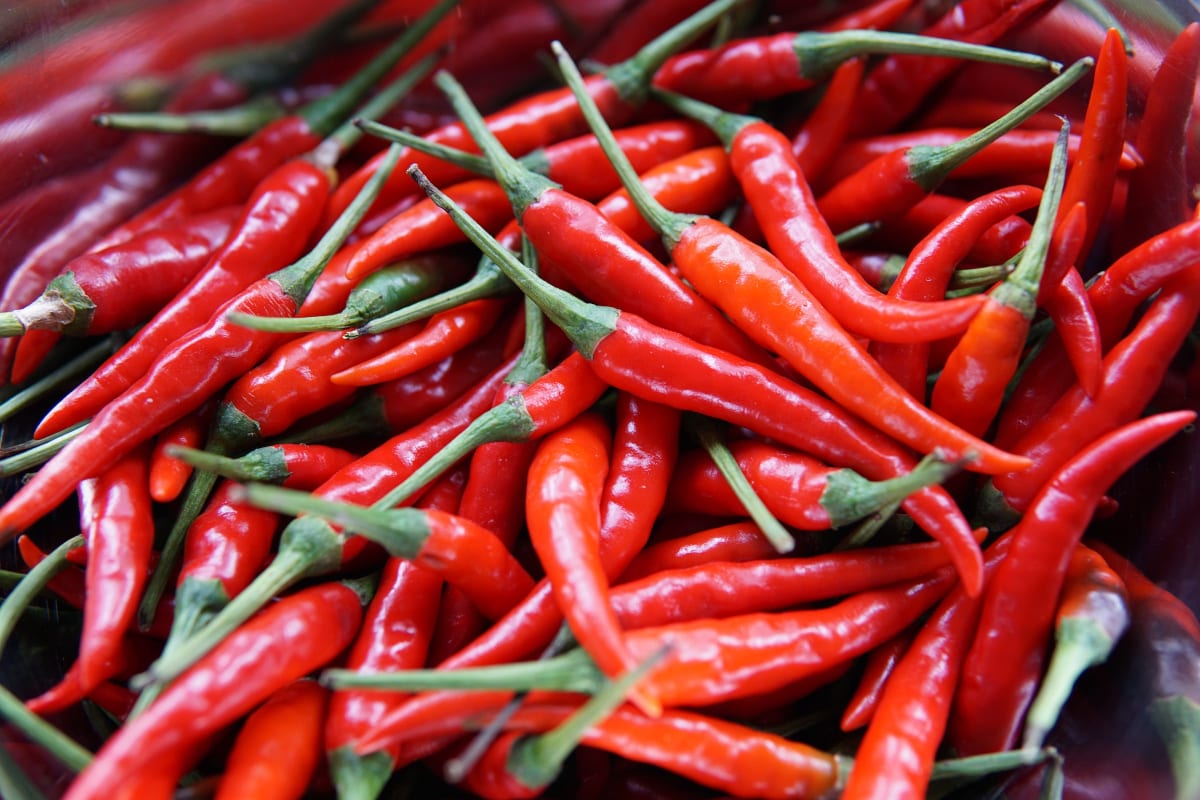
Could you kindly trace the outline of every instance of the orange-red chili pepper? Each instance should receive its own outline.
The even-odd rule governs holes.
[[[215,796],[219,800],[235,800],[248,797],[299,800],[309,787],[322,755],[322,734],[330,693],[313,680],[303,679],[284,687],[274,693],[246,719],[238,733],[226,762]]]
[[[854,103],[865,71],[865,61],[861,59],[851,59],[839,66],[830,78],[824,94],[792,139],[792,148],[798,164],[810,185],[819,185],[836,152],[842,147],[848,130]],[[906,4],[910,0],[900,0]]]
[[[681,569],[711,562],[739,562],[770,558],[778,553],[753,522],[745,521],[731,523],[662,541],[651,543],[640,552],[620,577],[620,584],[634,581],[668,569]]]
[[[171,446],[196,447],[201,444],[216,407],[215,402],[211,401],[166,428],[155,439],[149,462],[148,484],[151,497],[158,503],[168,503],[176,499],[183,491],[191,474],[191,466],[167,454],[166,449]]]

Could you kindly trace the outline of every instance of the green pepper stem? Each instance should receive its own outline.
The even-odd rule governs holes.
[[[578,746],[588,730],[612,714],[626,699],[636,686],[669,652],[669,646],[665,644],[643,661],[615,680],[606,682],[594,695],[557,728],[541,735],[519,738],[511,749],[508,760],[508,770],[520,782],[531,788],[541,788],[553,781],[560,773],[562,765]]]
[[[236,596],[201,629],[170,652],[166,652],[143,673],[133,678],[129,685],[136,690],[144,689],[153,684],[165,685],[179,676],[252,616],[272,598],[304,577],[326,573],[336,568],[340,562],[343,537],[319,519],[307,517],[295,520],[285,528],[276,557],[259,574],[249,586]]]
[[[1175,784],[1175,797],[1179,800],[1200,796],[1200,766],[1195,757],[1200,750],[1200,706],[1191,698],[1181,695],[1155,699],[1150,706],[1151,719],[1166,748]]]
[[[697,418],[693,428],[701,444],[747,512],[779,554],[791,552],[795,547],[795,540],[785,526],[776,519],[750,483],[733,454],[717,432],[715,424],[711,419]]]
[[[943,146],[916,146],[908,150],[909,176],[927,191],[931,191],[944,180],[947,175],[982,149],[1015,128],[1062,94],[1082,77],[1094,65],[1094,60],[1088,56],[1077,61],[1055,78],[1000,118],[959,141]]]
[[[995,300],[1018,310],[1025,319],[1032,320],[1037,310],[1036,301],[1050,246],[1064,188],[1068,153],[1069,122],[1064,119],[1054,149],[1047,178],[1035,220],[1027,242],[1012,273],[994,290],[992,295]]]
[[[1023,747],[1041,747],[1046,736],[1053,727],[1079,676],[1088,669],[1106,661],[1117,641],[1104,626],[1092,619],[1077,616],[1063,620],[1058,627],[1056,642],[1048,669],[1026,717],[1023,739]]]
[[[585,120],[628,194],[632,203],[647,222],[662,236],[668,251],[672,251],[685,230],[698,218],[694,215],[684,214],[671,211],[661,204],[642,184],[632,164],[621,149],[595,102],[587,92],[583,78],[573,61],[559,42],[553,42],[551,46],[565,82],[575,96]]]
[[[182,113],[150,112],[114,112],[95,115],[92,120],[98,125],[113,129],[175,134],[202,134],[220,136],[245,137],[285,115],[286,109],[275,96],[267,94],[254,97],[244,103],[230,108]]]
[[[545,339],[545,321],[541,310],[533,300],[526,296],[523,301],[524,325],[524,335],[520,357],[517,362],[505,377],[504,382],[510,386],[528,386],[546,374],[549,368]],[[537,251],[527,237],[522,236],[522,261],[531,272],[537,273],[538,269]]]
[[[376,334],[427,318],[437,313],[455,308],[462,304],[473,300],[492,297],[510,290],[513,285],[490,259],[484,258],[479,263],[474,275],[464,283],[428,298],[374,318],[345,333],[347,339]]]
[[[992,63],[1059,73],[1063,64],[1036,54],[930,36],[887,31],[854,30],[831,32],[808,31],[797,34],[794,40],[793,49],[800,64],[800,74],[809,79],[821,79],[832,73],[841,63],[854,57],[866,55],[901,54],[926,55]]]
[[[46,437],[32,440],[12,449],[6,450],[7,455],[0,460],[0,476],[5,477],[22,473],[44,463],[65,447],[84,430],[88,422],[82,421]]]
[[[330,774],[336,789],[336,796],[345,800],[374,800],[379,797],[395,769],[395,762],[385,751],[379,751],[364,755],[358,755],[350,744],[328,752],[327,757]]]
[[[985,288],[995,285],[1012,273],[1014,266],[1006,264],[958,269],[952,275],[948,288],[952,291]]]
[[[946,460],[936,453],[924,457],[910,472],[882,481],[870,481],[852,470],[843,469],[830,473],[820,503],[829,515],[831,525],[836,528],[865,517],[904,499],[917,490],[940,483],[961,469],[963,462]]]
[[[26,386],[0,403],[0,422],[7,420],[65,386],[74,385],[80,377],[89,373],[116,350],[129,337],[123,333],[109,335],[101,339],[95,344],[44,376]]]
[[[3,651],[19,619],[34,598],[46,588],[52,578],[68,564],[67,557],[70,552],[84,545],[84,537],[75,536],[60,544],[27,573],[14,589],[6,596],[0,606],[0,653]]]
[[[391,556],[411,559],[417,557],[429,535],[429,528],[423,511],[411,508],[387,510],[377,507],[366,507],[319,498],[310,493],[257,483],[248,483],[232,495],[239,501],[284,514],[309,514],[345,528],[347,532],[359,534],[383,546]]]
[[[1050,748],[1023,748],[1008,751],[958,758],[946,759],[935,762],[931,775],[931,781],[953,780],[968,777],[977,777],[989,774],[1011,770],[1040,763],[1055,757],[1055,751]]]
[[[93,757],[91,753],[71,739],[50,723],[28,710],[23,702],[8,690],[0,685],[0,717],[6,720],[34,743],[42,747],[63,765],[75,772],[81,771],[91,763]]]
[[[357,73],[331,94],[310,104],[298,113],[309,123],[310,129],[321,135],[330,134],[351,112],[360,99],[400,61],[448,13],[458,4],[458,0],[442,0],[385,49],[380,52]]]
[[[396,129],[373,120],[361,119],[355,123],[366,133],[396,143],[425,154],[431,155],[482,177],[493,177],[493,168],[488,159],[478,154],[469,152],[431,140],[406,130]]]
[[[351,202],[310,251],[295,262],[268,275],[295,303],[296,308],[300,307],[318,277],[363,218],[400,158],[402,147],[391,145],[379,167]]]
[[[320,676],[321,684],[333,690],[361,689],[366,690],[422,691],[447,689],[532,691],[538,690],[593,693],[606,683],[604,676],[584,650],[574,650],[552,659],[449,670],[423,669],[372,673],[345,669],[327,669]]]
[[[178,445],[171,445],[166,448],[165,454],[198,469],[213,473],[221,477],[242,482],[255,481],[274,483],[284,482],[289,475],[285,461],[279,449],[273,446],[266,446],[255,449],[238,457],[234,457],[215,452]]]

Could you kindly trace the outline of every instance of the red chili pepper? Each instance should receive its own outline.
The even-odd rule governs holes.
[[[1023,747],[1040,747],[1046,735],[1054,726],[1077,680],[1084,671],[1105,661],[1128,626],[1130,619],[1128,597],[1124,582],[1100,554],[1080,544],[1072,555],[1063,578],[1063,585],[1055,617],[1055,641],[1054,650],[1037,693],[1030,705],[1024,724]]]
[[[863,29],[886,30],[902,19],[913,8],[914,0],[876,0],[859,9],[851,10],[832,20],[821,25],[820,29],[824,31],[853,30]]]
[[[608,596],[609,586],[600,554],[601,498],[609,461],[610,434],[605,423],[596,415],[584,415],[550,435],[541,443],[530,467],[526,504],[531,540],[565,618],[580,643],[605,673],[613,677],[636,668],[637,662],[624,648],[620,625]],[[657,714],[659,710],[655,697],[641,697],[639,704]]]
[[[584,303],[537,280],[483,232],[476,229],[470,235],[518,285],[541,305],[551,319],[572,338],[600,377],[611,385],[647,399],[748,427],[758,433],[836,463],[845,463],[871,477],[891,477],[913,468],[913,459],[884,436],[850,417],[842,409],[770,371],[656,327],[634,315]],[[913,493],[904,504],[931,535],[947,544],[956,554],[955,560],[969,585],[977,585],[979,552],[968,527],[949,497],[931,488]],[[809,425],[798,427],[791,423],[800,408],[808,408]],[[468,230],[471,221],[448,204],[446,209]],[[435,187],[425,185],[425,190],[438,197]]]
[[[774,98],[811,88],[833,71],[843,61],[851,57],[901,52],[931,56],[973,59],[1048,70],[1053,67],[1049,59],[949,39],[873,30],[838,30],[825,32],[782,33],[738,40],[712,50],[694,50],[669,58],[655,74],[655,85],[716,104],[739,103]]]
[[[433,203],[422,200],[395,216],[381,228],[357,246],[353,255],[346,267],[346,278],[354,283],[372,272],[402,259],[424,252],[462,242],[461,233]],[[450,191],[457,201],[465,204],[489,231],[496,231],[512,218],[512,208],[503,189],[492,179],[471,179],[450,187]]]
[[[924,198],[902,216],[883,224],[873,241],[876,245],[906,253],[938,226],[953,216],[962,212],[969,205],[968,201],[944,194],[933,193]],[[980,234],[971,246],[968,258],[975,263],[988,264],[1004,263],[1019,253],[1028,237],[1032,225],[1020,216],[1011,215],[1000,220]]]
[[[1189,218],[1192,205],[1186,181],[1187,132],[1200,64],[1200,23],[1192,22],[1179,33],[1160,62],[1146,96],[1145,107],[1138,120],[1135,146],[1144,161],[1129,177],[1127,208],[1137,208],[1137,213],[1121,215],[1113,240],[1113,253],[1122,253]]]
[[[619,153],[605,148],[641,210],[660,231],[677,267],[702,295],[711,299],[763,347],[779,353],[786,361],[843,406],[923,453],[942,448],[961,456],[970,453],[974,458],[967,468],[985,472],[999,471],[1017,459],[955,428],[935,416],[896,386],[810,293],[771,253],[746,241],[716,220],[672,214],[637,189],[636,180],[619,160]],[[603,121],[583,96],[579,97],[591,124],[603,125]],[[577,72],[564,54],[560,55],[564,73]],[[606,129],[595,131],[603,141]]]
[[[883,690],[879,705],[855,754],[855,762],[842,794],[848,798],[877,798],[880,792],[896,792],[903,796],[920,796],[926,792],[933,766],[951,710],[951,702],[980,612],[980,598],[969,596],[960,587],[949,594],[922,625]],[[990,576],[1005,555],[1002,541],[990,547],[987,567]]]
[[[345,386],[363,386],[399,378],[435,363],[491,332],[501,314],[510,307],[507,298],[494,298],[469,302],[451,311],[443,312],[431,318],[421,331],[400,344],[330,375],[331,382]]]
[[[0,531],[22,530],[64,500],[77,480],[95,475],[143,440],[198,407],[218,389],[253,366],[280,342],[281,334],[252,333],[226,321],[228,311],[275,316],[293,316],[319,271],[355,221],[353,212],[306,257],[255,282],[215,312],[211,320],[155,356],[151,370],[114,401],[105,406],[81,433],[0,509]],[[309,164],[303,173],[310,179],[317,170]],[[237,257],[246,256],[246,247]]]
[[[83,632],[80,647],[78,679],[85,693],[111,676],[105,666],[122,646],[122,636],[130,626],[148,572],[154,540],[154,522],[147,482],[147,449],[143,447],[130,452],[98,477],[80,484],[81,526],[87,535],[88,558]]]
[[[738,440],[728,446],[741,470],[771,513],[784,524],[804,530],[826,530],[843,526],[900,501],[918,488],[941,482],[956,468],[951,464],[925,465],[908,475],[876,484],[848,469],[831,467],[798,453],[756,440]],[[744,514],[742,504],[712,459],[702,450],[682,456],[673,477],[666,510],[695,512],[719,516]]]
[[[902,213],[935,188],[958,166],[985,146],[1017,126],[1028,113],[1038,110],[1065,91],[1091,67],[1092,59],[1086,58],[1077,62],[998,120],[961,140],[941,147],[918,145],[893,151],[871,162],[858,171],[838,182],[818,199],[818,206],[832,231],[839,232],[863,222],[892,217]]]
[[[167,454],[166,449],[171,446],[195,447],[201,444],[216,407],[215,402],[210,402],[166,428],[156,439],[149,460],[148,487],[153,501],[161,503],[168,503],[176,499],[183,491],[192,472],[191,466]]]
[[[322,755],[322,732],[330,693],[313,680],[300,680],[276,691],[246,719],[235,740],[215,795],[218,800],[234,800],[245,797],[288,799],[302,797],[309,787]]]
[[[867,655],[863,671],[853,695],[846,705],[840,720],[840,729],[846,733],[868,726],[879,706],[883,692],[902,657],[910,649],[918,629],[912,628],[902,632]]]
[[[798,164],[810,185],[819,185],[835,154],[844,144],[855,102],[865,69],[865,61],[861,59],[851,59],[838,67],[830,78],[825,92],[792,140],[792,148]],[[893,5],[910,4],[910,0],[891,0]]]
[[[943,221],[912,250],[899,274],[887,292],[891,295],[914,300],[932,300],[944,296],[954,269],[960,260],[966,257],[973,243],[999,221],[1040,202],[1042,190],[1031,186],[1017,186],[980,196]],[[915,398],[923,401],[926,396],[926,378],[929,367],[929,346],[925,344],[898,345],[881,343],[872,346],[872,353],[882,368]]]
[[[631,9],[624,9],[603,32],[602,36],[589,52],[589,58],[600,64],[610,64],[630,57],[645,44],[648,36],[656,36],[705,6],[708,0],[673,0],[669,2],[641,2]]]
[[[98,692],[102,694],[109,693],[105,687],[112,686],[112,680],[124,680],[146,668],[161,650],[162,643],[159,639],[125,632],[120,639],[120,646],[114,649],[103,663],[103,671],[109,675],[104,681],[88,686],[80,681],[82,665],[78,659],[71,666],[57,684],[41,694],[26,701],[26,706],[31,712],[41,715],[52,714],[74,705]]]
[[[951,738],[959,752],[970,754],[1008,749],[1019,734],[1019,724],[1037,686],[1045,642],[1049,636],[1058,595],[1071,555],[1105,490],[1126,469],[1195,418],[1194,412],[1173,412],[1133,422],[1099,438],[1060,467],[1034,497],[1020,523],[1012,530],[1010,550],[986,588],[979,626],[963,668],[963,678],[956,695]]]
[[[224,242],[239,211],[230,207],[190,218],[173,227],[144,234],[112,248],[75,257],[29,307],[0,315],[11,335],[24,334],[16,346],[12,368],[13,383],[23,382],[34,372],[59,337],[58,331],[68,335],[95,335],[132,327],[146,320],[182,290]]]
[[[779,554],[752,521],[732,523],[667,540],[653,543],[640,552],[626,570],[620,574],[621,585],[670,569],[682,569],[712,562],[740,562],[770,558]]]
[[[352,640],[361,623],[363,597],[343,583],[325,583],[305,589],[278,601],[232,634],[200,662],[165,689],[155,702],[110,738],[93,761],[76,779],[66,794],[73,799],[111,797],[114,786],[134,776],[163,768],[159,762],[187,752],[197,743],[245,714],[280,688],[333,660]]]
[[[851,136],[856,138],[876,132],[893,129],[922,103],[933,88],[961,65],[958,59],[934,58],[900,54],[886,57],[871,69],[864,84],[851,128]],[[1032,21],[1053,4],[1044,0],[965,0],[950,9],[921,33],[927,35],[985,44],[1000,40],[1006,33]]]
[[[951,174],[955,179],[986,178],[1011,179],[1012,175],[1044,174],[1048,168],[1060,127],[1056,125],[1053,129],[1018,129],[1007,132],[956,167]],[[830,181],[840,181],[857,172],[876,159],[910,147],[943,147],[959,142],[973,134],[978,129],[937,127],[881,135],[851,141],[839,150],[828,168]],[[1133,170],[1139,163],[1136,151],[1129,146],[1120,153],[1119,167],[1124,170]],[[1080,155],[1083,137],[1075,132],[1068,140],[1069,162],[1074,165]],[[1011,109],[1011,104],[982,124],[993,121]]]
[[[367,610],[363,625],[347,657],[345,668],[368,671],[415,669],[424,666],[441,599],[442,579],[438,573],[406,559],[392,558],[385,565],[380,586]],[[338,690],[333,693],[324,730],[324,746],[334,782],[340,792],[379,790],[391,775],[400,753],[383,751],[360,758],[354,751],[354,744],[403,698],[392,693],[357,690]]]
[[[915,339],[928,341],[961,332],[980,307],[982,299],[974,297],[920,306],[875,292],[844,259],[832,232],[823,218],[787,137],[764,121],[735,115],[680,97],[663,98],[674,108],[704,121],[717,132],[729,151],[731,167],[774,255],[848,331],[876,340],[891,341]]]
[[[1099,326],[1082,277],[1076,269],[1070,269],[1046,304],[1047,315],[1053,320],[1055,331],[1059,333],[1078,382],[1089,396],[1097,392],[1101,380],[1102,358],[1102,344]]]

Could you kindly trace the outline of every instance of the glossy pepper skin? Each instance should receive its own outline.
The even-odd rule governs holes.
[[[304,589],[279,601],[239,629],[170,686],[145,711],[108,740],[91,765],[73,783],[66,796],[73,799],[127,796],[122,788],[128,776],[156,773],[164,762],[182,755],[213,733],[242,716],[275,691],[332,660],[352,639],[362,619],[362,597],[350,587],[339,583],[327,583]]]

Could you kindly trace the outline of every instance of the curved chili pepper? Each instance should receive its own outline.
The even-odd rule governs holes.
[[[998,120],[957,142],[940,147],[916,146],[893,151],[871,162],[858,171],[837,183],[816,201],[831,230],[842,231],[862,222],[895,216],[906,210],[942,182],[955,167],[964,162],[984,146],[1018,125],[1027,114],[1040,109],[1076,82],[1093,64],[1089,57],[1077,62]]]
[[[1078,678],[1084,671],[1105,661],[1130,623],[1128,596],[1124,583],[1098,552],[1079,544],[1073,553],[1063,578],[1063,585],[1055,617],[1055,645],[1046,673],[1026,715],[1023,732],[1023,746],[1039,747],[1055,724]]]
[[[322,751],[322,733],[330,693],[313,680],[300,680],[276,691],[246,719],[235,740],[215,795],[220,800],[234,800],[248,797],[289,799],[303,797],[319,764]]]
[[[1004,389],[1016,372],[1037,307],[1037,301],[1051,244],[1053,225],[1062,193],[1066,169],[1065,139],[1068,128],[1064,124],[1038,210],[1038,216],[1029,240],[1013,272],[987,294],[988,301],[978,316],[972,321],[947,358],[931,391],[930,408],[975,435],[986,435],[1003,401]]]
[[[969,596],[959,587],[948,595],[921,626],[883,690],[880,702],[855,755],[855,762],[842,794],[848,798],[872,798],[883,792],[897,792],[903,795],[920,796],[926,792],[933,766],[946,726],[954,693],[980,612],[981,598]],[[998,569],[998,563],[1006,554],[1005,542],[998,542],[989,549],[987,565],[989,576]]]
[[[665,59],[721,17],[738,0],[721,0],[710,4],[653,40],[628,59],[588,79],[589,87],[605,110],[606,117],[616,124],[631,117],[640,103],[654,72]],[[577,103],[569,90],[559,88],[528,97],[488,116],[487,124],[508,152],[519,154],[586,131]],[[380,159],[375,157],[347,179],[331,200],[328,218],[337,213],[376,170]],[[404,156],[441,183],[463,179],[462,170],[437,159],[406,151]],[[474,150],[474,139],[460,121],[431,132],[425,137],[438,143],[469,150]],[[413,193],[414,187],[407,181],[399,179],[389,182],[377,204],[386,206]]]
[[[438,362],[443,358],[491,332],[501,314],[510,307],[506,297],[472,301],[453,310],[439,313],[430,319],[421,331],[400,344],[331,374],[329,380],[334,383],[346,386],[360,386],[379,383],[401,377]]]
[[[224,242],[239,211],[229,207],[190,218],[173,227],[144,234],[112,248],[75,257],[32,304],[20,310],[0,314],[0,326],[11,335],[25,334],[16,346],[12,367],[12,381],[21,383],[33,373],[58,338],[58,331],[67,335],[95,335],[132,327],[147,319],[181,291]]]
[[[224,314],[231,310],[277,316],[294,314],[318,273],[356,221],[371,191],[369,186],[365,197],[306,257],[257,281],[222,306],[205,325],[182,338],[158,355],[148,373],[102,410],[74,440],[38,471],[36,478],[28,483],[0,509],[0,531],[23,529],[57,505],[70,493],[74,481],[97,474],[134,446],[198,407],[215,391],[254,365],[280,342],[281,334],[250,332],[228,322]]]
[[[80,484],[81,525],[87,536],[88,558],[83,632],[80,647],[78,679],[85,693],[111,676],[105,666],[121,646],[122,636],[129,627],[149,568],[154,536],[154,523],[147,483],[147,449],[143,447],[129,453],[98,477]]]
[[[606,674],[614,676],[636,669],[637,661],[625,650],[619,622],[608,598],[609,585],[600,556],[601,496],[608,466],[610,434],[605,423],[597,416],[585,414],[547,437],[539,447],[530,468],[526,504],[531,539],[567,623],[584,648]],[[660,708],[652,694],[637,701],[654,715]]]
[[[1059,591],[1072,554],[1103,492],[1126,469],[1195,418],[1194,412],[1173,412],[1133,422],[1099,438],[1060,467],[1034,497],[1020,523],[1011,532],[1010,550],[985,590],[979,626],[963,667],[963,678],[956,693],[951,739],[960,752],[967,754],[1007,749],[1019,734],[1019,724],[1037,686],[1045,641],[1049,636]]]
[[[931,300],[943,296],[949,284],[952,273],[960,260],[966,257],[974,241],[999,221],[1040,202],[1042,190],[1031,186],[1015,186],[978,197],[944,220],[913,248],[899,274],[888,290],[889,295],[915,300]],[[923,400],[926,395],[926,377],[929,367],[929,345],[920,343],[903,345],[881,343],[872,346],[872,353],[882,368],[914,397]]]
[[[1048,301],[1045,308],[1066,351],[1077,381],[1089,396],[1097,391],[1101,380],[1102,360],[1102,344],[1098,322],[1082,277],[1076,269],[1072,268],[1063,279]]]
[[[363,596],[343,583],[327,583],[304,589],[275,603],[231,635],[200,662],[163,691],[157,700],[110,738],[94,760],[77,778],[66,794],[73,799],[110,797],[115,783],[162,767],[157,762],[183,753],[210,734],[239,718],[279,689],[335,658],[350,642],[361,624]]]
[[[1192,22],[1178,34],[1159,64],[1146,95],[1145,106],[1138,121],[1135,145],[1144,162],[1128,176],[1127,207],[1137,209],[1137,213],[1121,215],[1114,236],[1114,252],[1122,253],[1160,233],[1187,220],[1192,206],[1186,183],[1186,134],[1200,66],[1200,23]]]
[[[900,217],[884,223],[873,240],[877,245],[907,253],[939,225],[955,215],[963,212],[970,202],[949,195],[934,193],[925,197]],[[969,259],[975,263],[988,264],[1004,263],[1017,255],[1027,239],[1031,226],[1023,217],[1014,214],[999,220],[979,235],[970,248]]]
[[[570,279],[580,278],[586,288],[607,282],[620,287],[621,294],[637,296],[639,307],[653,308],[655,316],[671,316],[674,325],[698,340],[762,363],[770,363],[770,357],[719,313],[716,307],[701,297],[602,214],[593,204],[562,191],[545,178],[526,170],[504,152],[462,89],[447,73],[440,73],[435,81],[449,94],[452,104],[493,164],[497,179],[510,196],[516,219],[542,260],[562,267]],[[610,147],[612,142],[603,142],[601,147]]]
[[[731,422],[836,463],[845,463],[871,477],[892,477],[913,467],[913,459],[884,436],[850,417],[844,410],[771,371],[661,329],[633,315],[608,308],[590,306],[537,280],[481,230],[475,228],[471,237],[574,341],[600,377],[614,387],[648,399]],[[949,497],[931,488],[915,492],[904,503],[930,534],[952,548],[967,585],[978,585],[980,555],[967,525]],[[796,427],[792,422],[799,408],[808,408],[808,425]],[[470,230],[471,221],[448,204],[446,210]],[[425,189],[437,198],[436,188],[426,185]]]
[[[875,292],[844,259],[830,229],[822,218],[804,173],[794,156],[791,144],[783,134],[762,120],[733,115],[682,97],[663,97],[669,106],[703,120],[717,132],[729,151],[731,167],[764,233],[770,251],[789,269],[845,329],[873,340],[892,341],[913,339],[930,340],[958,334],[978,311],[982,301],[977,297],[920,306]]]
[[[191,474],[191,466],[165,452],[171,446],[195,447],[201,444],[216,407],[216,403],[210,401],[165,429],[156,438],[149,459],[148,485],[151,497],[157,502],[166,503],[173,501],[181,494]]]
[[[1200,271],[1188,269],[1171,279],[1130,334],[1106,355],[1103,362],[1103,381],[1095,395],[1089,399],[1081,387],[1075,386],[1055,402],[1051,408],[1014,443],[1012,450],[1030,455],[1034,465],[1022,472],[996,476],[979,497],[979,508],[990,518],[998,521],[1011,516],[1011,509],[1024,510],[1036,494],[1062,464],[1086,444],[1130,421],[1142,412],[1200,311]]]
[[[903,53],[979,60],[1038,69],[1054,70],[1056,64],[1043,57],[942,38],[873,30],[839,30],[824,32],[781,33],[735,41],[713,50],[694,50],[669,58],[655,74],[655,85],[686,95],[718,104],[768,99],[808,89],[829,75],[843,61],[849,58],[874,54]]]
[[[1127,107],[1127,55],[1122,37],[1116,29],[1110,28],[1099,51],[1085,119],[1081,133],[1080,153],[1068,175],[1060,215],[1067,214],[1078,201],[1085,203],[1088,222],[1083,251],[1086,258],[1108,214],[1120,160],[1125,143],[1125,131]]]
[[[620,154],[605,148],[642,213],[659,229],[677,267],[703,295],[710,298],[759,344],[774,351],[836,401],[919,451],[928,453],[940,447],[960,455],[972,454],[968,468],[984,472],[1000,471],[1020,461],[936,417],[896,386],[860,346],[771,253],[743,239],[717,220],[672,214],[637,189],[637,180],[620,160]],[[591,125],[603,126],[603,122],[583,96],[579,98]],[[559,51],[564,74],[577,73],[567,55]],[[604,142],[606,129],[597,129],[597,136]],[[787,308],[788,314],[772,313]],[[578,83],[572,75],[567,81]]]
[[[863,671],[853,695],[844,708],[839,725],[841,731],[848,732],[868,726],[879,705],[882,694],[903,655],[909,650],[918,630],[910,628],[873,650],[867,655]]]
[[[103,694],[107,691],[104,687],[113,685],[113,680],[124,680],[146,668],[156,658],[162,647],[162,642],[157,638],[124,632],[120,638],[120,646],[114,649],[103,663],[103,672],[109,674],[105,681],[87,687],[80,680],[82,666],[78,659],[71,666],[57,684],[41,694],[26,701],[26,706],[31,712],[41,715],[51,714],[69,707],[98,692]]]
[[[740,440],[730,444],[729,448],[751,485],[773,515],[786,525],[806,530],[824,530],[840,527],[902,500],[918,488],[939,483],[957,469],[954,465],[936,462],[922,465],[908,475],[875,484],[849,469],[831,467],[795,452],[754,440]],[[682,456],[673,477],[666,510],[696,512],[719,516],[743,514],[743,506],[707,453],[698,451]]]
[[[864,83],[851,127],[851,137],[856,138],[875,132],[894,129],[902,120],[919,107],[931,90],[962,64],[959,60],[898,54],[885,57],[870,70]],[[1007,33],[1034,19],[1053,4],[1044,0],[964,0],[948,10],[931,25],[923,30],[921,34],[984,44],[998,41]]]

